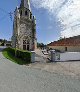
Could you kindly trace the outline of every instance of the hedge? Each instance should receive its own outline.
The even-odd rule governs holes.
[[[11,53],[14,57],[15,53],[15,49],[13,48],[7,48],[7,52],[8,50],[10,54]]]
[[[16,55],[17,57],[22,59],[22,60],[31,62],[31,53],[28,51],[18,50],[17,48],[16,53]]]
[[[14,57],[16,52],[16,57],[21,59],[25,62],[22,63],[26,63],[24,64],[32,62],[31,61],[31,52],[18,49],[10,48],[8,48],[8,50]]]

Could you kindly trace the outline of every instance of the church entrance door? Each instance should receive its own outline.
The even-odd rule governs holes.
[[[26,50],[26,45],[23,45],[23,50]]]
[[[29,52],[29,45],[27,45],[27,49]]]

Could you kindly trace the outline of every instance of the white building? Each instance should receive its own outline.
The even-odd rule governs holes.
[[[14,13],[16,14],[14,16],[13,29],[12,43],[12,47],[14,48],[18,48],[24,50],[35,50],[37,44],[36,33],[36,20],[34,16],[32,14],[30,6],[30,1],[28,0],[21,0],[21,3],[19,9],[17,6]]]

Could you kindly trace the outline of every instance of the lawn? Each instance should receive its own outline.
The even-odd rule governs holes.
[[[11,61],[16,63],[20,65],[29,64],[29,62],[25,63],[24,60],[21,59],[16,57],[10,52],[9,48],[7,48],[2,51],[3,56],[10,60]]]

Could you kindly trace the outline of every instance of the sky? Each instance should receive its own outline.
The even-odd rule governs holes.
[[[74,36],[80,35],[80,0],[30,0],[31,2],[31,9],[34,16],[35,14],[36,20],[36,25],[37,37],[37,41],[39,42],[43,42],[44,44],[51,43],[49,42],[57,40],[61,37],[66,37],[66,38]],[[10,40],[11,36],[12,36],[13,28],[13,18],[11,22],[10,15],[9,13],[11,12],[13,13],[16,7],[20,5],[20,0],[2,0],[0,4],[0,38],[1,38],[5,39]]]

